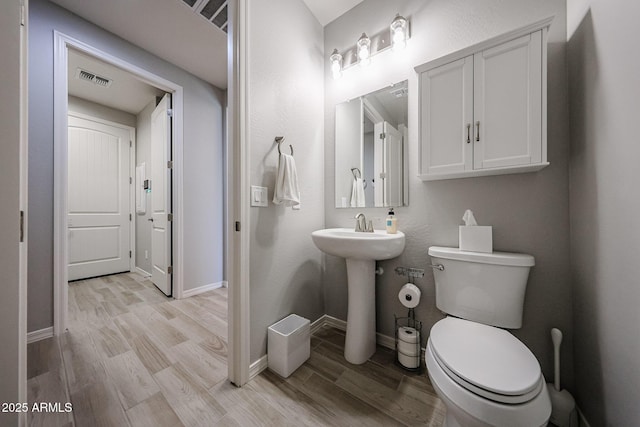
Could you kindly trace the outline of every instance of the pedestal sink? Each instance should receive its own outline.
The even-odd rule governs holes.
[[[376,345],[375,284],[375,261],[390,259],[400,255],[404,249],[405,243],[405,235],[401,232],[394,234],[388,234],[384,231],[378,230],[371,232],[356,232],[352,229],[342,228],[331,228],[312,232],[312,238],[316,246],[327,254],[346,258],[348,281],[348,304],[347,327],[344,356],[346,360],[354,364],[361,364],[365,362],[375,353]]]

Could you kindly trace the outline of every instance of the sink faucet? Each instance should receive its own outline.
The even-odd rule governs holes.
[[[356,219],[356,223],[355,232],[373,232],[373,226],[372,221],[369,221],[368,226],[367,223],[366,218],[364,214],[362,213],[358,213],[354,218]]]

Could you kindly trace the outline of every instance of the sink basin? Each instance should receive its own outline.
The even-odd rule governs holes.
[[[389,259],[399,256],[405,248],[405,235],[401,232],[387,235],[386,231],[378,230],[372,232],[356,232],[352,229],[344,228],[335,228],[319,230],[312,232],[312,240],[319,249],[330,255],[346,258],[348,298],[347,326],[344,355],[347,361],[354,364],[363,364],[375,353],[376,347],[375,272],[376,261]]]
[[[312,232],[312,238],[315,244],[319,249],[328,254],[345,258],[377,260],[386,260],[399,256],[403,251],[405,244],[405,235],[401,232],[394,234],[388,234],[382,230],[375,230],[373,233],[369,232],[356,232],[352,229],[344,228],[334,228],[330,229],[325,229]]]

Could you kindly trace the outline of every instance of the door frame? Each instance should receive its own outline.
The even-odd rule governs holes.
[[[135,239],[136,234],[135,207],[136,187],[135,189],[136,147],[136,128],[116,122],[100,118],[87,114],[68,111],[68,116],[72,116],[81,119],[95,122],[101,124],[128,130],[130,143],[129,150],[129,168],[128,173],[131,180],[129,187],[129,207],[128,212],[130,216],[129,243],[131,254],[129,264],[130,271],[135,271],[136,248]]]
[[[54,335],[59,335],[65,332],[67,328],[68,302],[68,271],[67,211],[68,207],[67,190],[68,116],[68,49],[71,48],[94,57],[133,74],[142,81],[172,94],[173,101],[172,151],[174,166],[173,171],[172,194],[173,211],[174,215],[172,249],[173,255],[173,296],[178,299],[182,298],[183,290],[183,238],[184,234],[183,207],[183,88],[179,85],[59,31],[54,31],[54,250],[53,258],[54,276]]]
[[[238,387],[245,385],[250,379],[250,211],[249,200],[250,170],[249,133],[250,129],[249,116],[249,84],[248,80],[249,58],[249,23],[248,0],[231,0],[227,3],[229,8],[228,41],[228,104],[226,161],[228,178],[226,183],[227,205],[227,229],[225,270],[227,274],[229,290],[228,297],[228,379]]]

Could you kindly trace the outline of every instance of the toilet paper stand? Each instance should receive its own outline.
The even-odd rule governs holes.
[[[395,346],[396,354],[395,363],[403,369],[411,372],[422,373],[422,354],[421,352],[422,322],[415,319],[415,309],[409,308],[407,317],[399,317],[394,314],[395,324]]]

